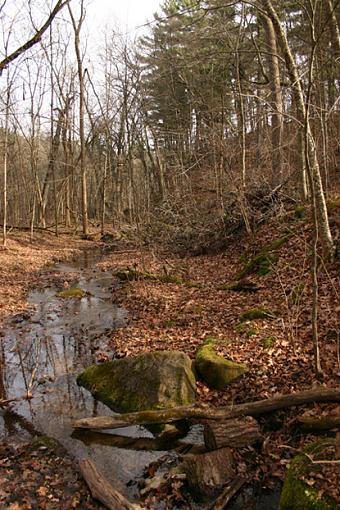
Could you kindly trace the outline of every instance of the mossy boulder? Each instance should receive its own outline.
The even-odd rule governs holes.
[[[254,293],[260,290],[260,287],[255,283],[245,279],[238,281],[227,284],[218,285],[217,290],[223,290],[228,291],[241,292]]]
[[[83,289],[76,287],[71,287],[57,293],[59,294],[56,295],[61,298],[82,298],[86,296],[86,291],[83,290]]]
[[[244,311],[246,312],[241,313],[240,318],[241,322],[254,320],[261,319],[273,319],[278,316],[277,312],[275,312],[265,308],[253,308],[251,309]]]
[[[186,354],[176,351],[156,351],[148,353],[108,362],[98,365],[91,366],[84,370],[77,378],[77,383],[90,391],[96,399],[101,401],[115,411],[130,412],[155,409],[170,408],[194,403],[196,395],[196,383],[194,374],[192,370],[192,362]]]
[[[222,356],[216,353],[214,343],[213,341],[208,341],[197,351],[195,362],[195,368],[200,378],[206,383],[209,388],[220,390],[224,389],[231,383],[242,376],[247,370],[246,365],[239,364],[226,359]]]
[[[325,440],[310,445],[300,454],[295,456],[287,472],[280,500],[279,510],[336,510],[338,507],[335,500],[315,487],[307,484],[304,480],[315,477],[322,476],[321,470],[322,468],[321,464],[317,464],[318,457],[323,459],[334,460],[335,452],[335,440]]]

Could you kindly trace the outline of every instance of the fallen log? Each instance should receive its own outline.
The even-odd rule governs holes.
[[[246,481],[246,479],[240,477],[236,477],[231,483],[227,485],[220,496],[210,505],[205,510],[224,510],[228,504],[235,494],[239,491]]]
[[[233,418],[243,416],[257,416],[278,410],[295,406],[316,402],[336,402],[340,401],[340,388],[328,389],[324,387],[300,392],[242,404],[217,408],[195,407],[179,407],[170,409],[151,411],[145,411],[107,416],[94,417],[80,419],[74,422],[73,428],[98,429],[110,429],[123,428],[132,425],[147,425],[163,423],[169,423],[185,419],[200,420],[204,419],[211,420],[220,420]]]
[[[110,510],[142,510],[141,505],[130,503],[123,495],[113,488],[111,484],[100,474],[91,460],[87,459],[83,459],[79,463],[81,473],[92,494],[93,498],[99,501]]]
[[[180,444],[177,439],[170,442],[168,438],[156,438],[142,437],[134,438],[136,437],[125,436],[108,433],[92,431],[88,431],[77,429],[72,433],[71,437],[81,441],[86,445],[90,445],[94,444],[114,447],[123,449],[127,449],[141,451],[161,451],[173,449],[176,449]]]
[[[217,495],[219,490],[235,476],[233,457],[230,448],[223,448],[218,450],[198,455],[189,454],[185,456],[183,462],[175,469],[185,474],[189,486],[195,499],[211,498]]]
[[[209,420],[204,425],[204,437],[205,445],[208,450],[215,450],[227,446],[235,448],[241,448],[255,443],[263,439],[260,430],[258,422],[253,418],[248,416],[248,417],[232,419],[226,419],[217,421]]]
[[[304,432],[320,431],[324,431],[340,427],[340,415],[328,415],[326,416],[302,416],[298,418],[299,424]]]

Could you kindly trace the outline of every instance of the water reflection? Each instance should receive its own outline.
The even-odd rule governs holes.
[[[71,264],[59,263],[52,269],[64,274],[67,281],[76,277],[72,282],[87,292],[86,297],[79,299],[58,299],[56,288],[36,290],[29,295],[28,300],[34,311],[28,319],[23,315],[17,315],[4,331],[0,351],[0,399],[15,399],[32,395],[32,399],[23,399],[13,404],[10,410],[0,407],[0,439],[14,435],[33,435],[38,431],[57,439],[77,458],[88,457],[92,458],[109,479],[123,490],[126,482],[141,473],[146,464],[160,456],[162,452],[137,451],[132,448],[122,450],[120,446],[129,446],[123,441],[109,446],[103,441],[94,441],[72,438],[72,421],[81,417],[111,414],[110,410],[93,399],[89,392],[76,385],[76,372],[96,361],[98,351],[110,354],[107,348],[107,332],[125,325],[126,312],[112,302],[113,277],[109,272],[103,272],[95,268],[94,263],[100,256],[86,252]],[[123,434],[151,439],[151,433],[139,427],[130,427],[129,431],[124,430]]]

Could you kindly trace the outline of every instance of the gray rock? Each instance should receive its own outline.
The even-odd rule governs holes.
[[[214,349],[213,342],[208,342],[199,349],[196,356],[195,364],[195,368],[199,376],[207,385],[209,387],[213,389],[222,390],[235,380],[239,378],[247,371],[247,366],[233,362],[224,358],[224,357],[217,354]]]
[[[132,412],[153,409],[171,408],[194,403],[196,394],[196,383],[190,358],[184,353],[176,351],[157,351],[108,362],[89,367],[80,374],[77,379],[78,384],[89,390],[95,398],[101,401],[115,411]]]

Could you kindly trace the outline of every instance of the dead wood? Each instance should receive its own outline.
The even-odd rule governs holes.
[[[91,460],[87,459],[83,459],[79,463],[82,475],[89,488],[94,499],[98,500],[110,510],[141,510],[142,506],[130,503],[123,495],[113,488],[111,484],[100,474]]]
[[[134,437],[118,435],[108,433],[93,431],[87,431],[80,429],[73,431],[72,438],[82,441],[86,445],[90,445],[95,444],[125,449],[130,449],[140,451],[161,451],[175,449],[181,444],[176,439],[170,442],[167,437],[162,438]]]
[[[236,477],[231,483],[227,485],[220,496],[210,505],[205,510],[224,510],[234,495],[239,491],[246,481],[245,479],[240,477]]]
[[[233,465],[233,458],[230,448],[220,448],[222,449],[198,455],[189,454],[185,456],[183,461],[177,469],[185,473],[189,486],[194,496],[198,498],[212,497],[228,482],[235,476],[235,471]]]
[[[314,431],[324,431],[340,427],[340,415],[329,415],[325,416],[302,416],[297,419],[303,431],[307,432]]]
[[[248,417],[232,419],[226,419],[219,421],[214,421],[210,420],[205,423],[204,430],[204,437],[206,448],[209,450],[214,450],[222,447],[229,446],[235,448],[241,448],[255,443],[261,440],[262,438],[258,422],[253,418],[248,416]]]
[[[254,402],[245,403],[239,405],[216,408],[194,407],[181,407],[170,409],[151,411],[146,411],[89,418],[84,418],[76,421],[73,425],[74,428],[97,429],[110,429],[121,428],[132,425],[146,425],[172,422],[184,419],[203,420],[220,420],[233,418],[243,416],[258,416],[281,409],[316,402],[336,402],[340,401],[340,388],[335,388],[329,389],[321,387],[319,388],[271,398]]]

